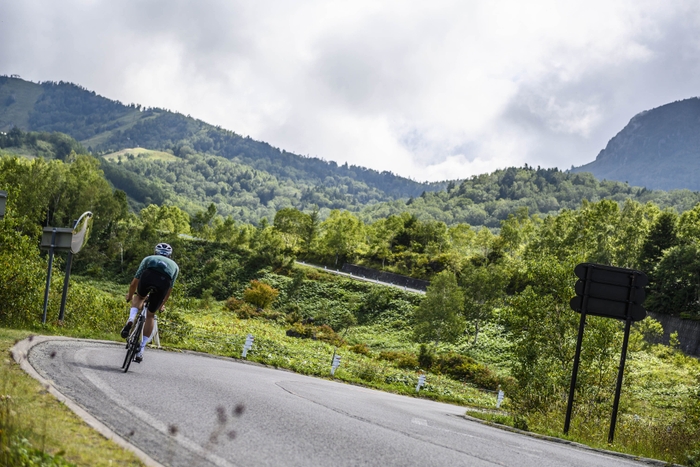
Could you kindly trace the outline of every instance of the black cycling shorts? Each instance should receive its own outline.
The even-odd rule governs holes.
[[[159,271],[151,269],[145,269],[142,274],[137,286],[137,294],[142,298],[149,295],[148,310],[154,313],[159,309],[164,299],[167,292],[171,287],[171,280],[168,275]]]

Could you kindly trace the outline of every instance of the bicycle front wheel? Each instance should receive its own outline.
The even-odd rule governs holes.
[[[127,372],[133,359],[140,349],[141,337],[144,324],[144,319],[141,317],[137,322],[136,328],[130,339],[126,357],[124,363],[122,367],[125,374]]]

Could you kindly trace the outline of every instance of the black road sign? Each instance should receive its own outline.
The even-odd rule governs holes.
[[[646,317],[646,311],[641,305],[645,298],[644,286],[648,285],[648,278],[644,273],[635,270],[588,263],[583,263],[576,266],[574,273],[581,279],[574,285],[577,296],[571,299],[570,304],[571,308],[580,313],[586,306],[586,314],[625,320],[630,317],[632,321],[640,321]]]
[[[609,443],[613,442],[628,343],[631,323],[635,321],[642,321],[646,316],[646,311],[642,306],[645,296],[644,286],[648,285],[648,279],[645,274],[639,271],[590,263],[581,263],[575,267],[574,272],[580,280],[574,285],[577,296],[571,299],[570,304],[571,308],[581,314],[579,329],[564,427],[564,433],[567,434],[569,430],[584,329],[587,314],[617,319],[625,321],[624,336],[612,413],[610,429],[608,439]]]

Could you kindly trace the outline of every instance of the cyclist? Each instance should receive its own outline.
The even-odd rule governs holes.
[[[155,314],[157,310],[164,310],[164,305],[171,293],[174,284],[179,272],[179,267],[171,258],[173,250],[168,243],[159,243],[155,248],[155,254],[144,258],[135,274],[126,297],[127,302],[131,301],[130,317],[121,332],[121,338],[128,338],[132,326],[139,309],[143,307],[146,296],[149,296],[148,308],[143,333],[143,337],[140,350],[134,358],[134,362],[141,363],[145,347],[150,340],[153,331]]]

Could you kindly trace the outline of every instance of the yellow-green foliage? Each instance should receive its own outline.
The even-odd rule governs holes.
[[[29,238],[18,233],[15,229],[15,224],[10,218],[0,222],[0,323],[21,326],[25,326],[34,321],[32,313],[38,313],[41,298],[42,287],[46,269],[45,263],[39,259],[38,250],[35,243]]]
[[[279,291],[264,283],[256,280],[252,280],[248,288],[243,293],[243,298],[246,302],[263,309],[267,308],[272,304],[279,294]]]
[[[103,157],[113,162],[119,161],[123,159],[132,159],[135,157],[168,161],[174,161],[178,158],[169,153],[160,151],[143,148],[129,148],[104,155]]]

